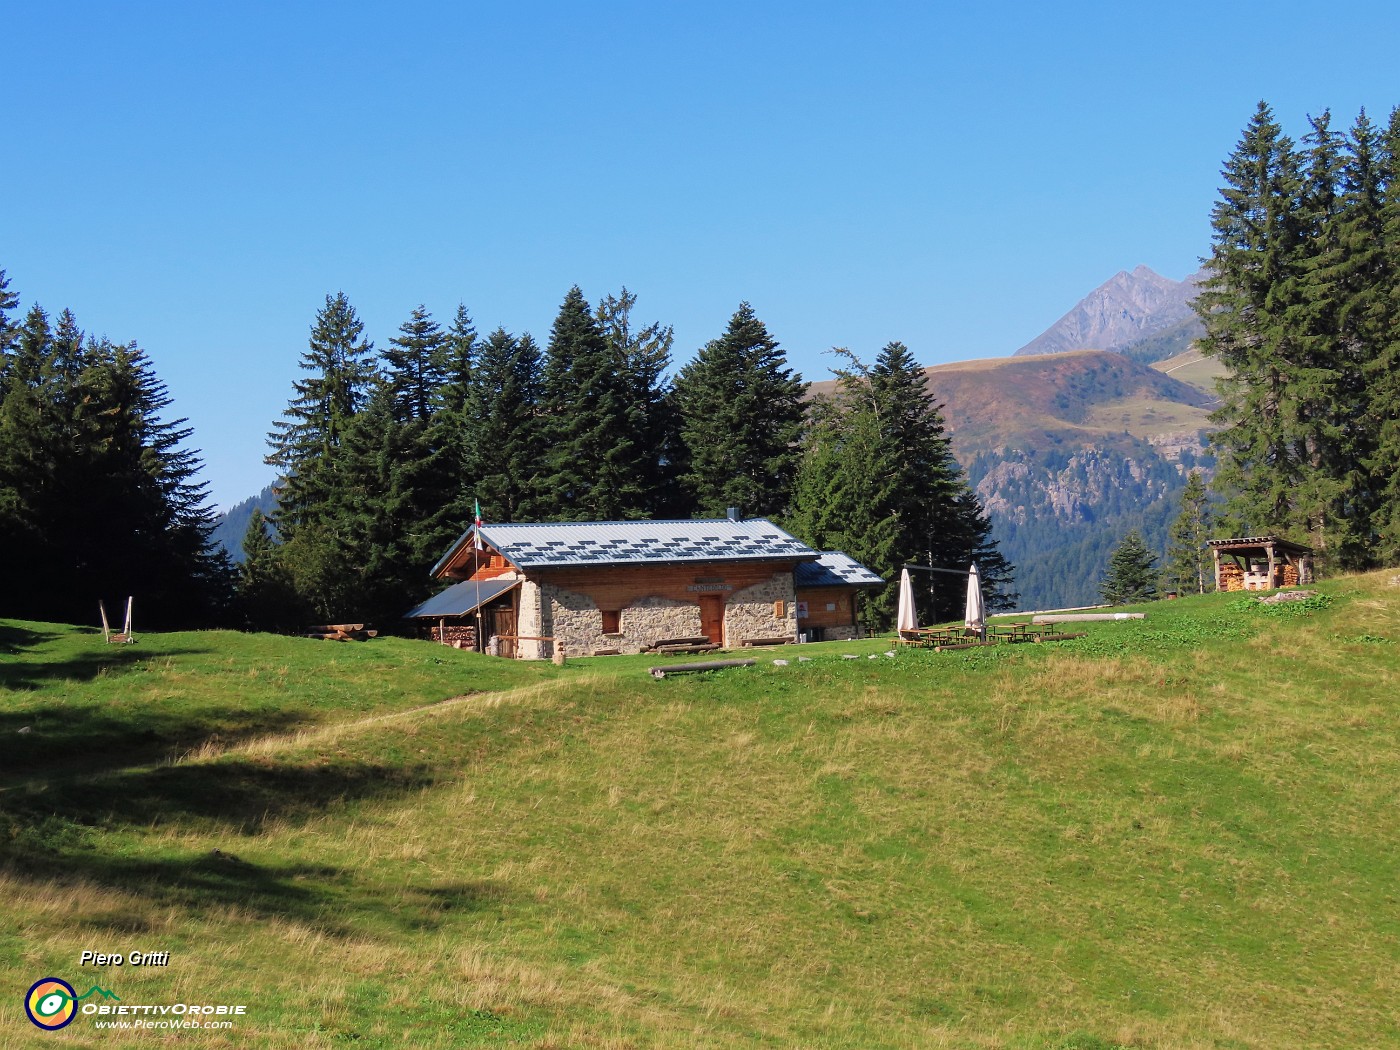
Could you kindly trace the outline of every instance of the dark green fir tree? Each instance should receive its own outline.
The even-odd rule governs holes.
[[[578,286],[568,291],[552,327],[544,369],[544,415],[550,476],[546,485],[554,501],[553,516],[573,520],[618,520],[643,516],[647,509],[645,465],[648,454],[641,444],[645,408],[636,402],[624,358],[610,341]]]
[[[1206,547],[1213,533],[1213,512],[1206,486],[1200,471],[1192,471],[1181,496],[1179,512],[1169,531],[1166,571],[1164,581],[1167,590],[1179,594],[1204,594],[1213,589],[1212,559]]]
[[[836,351],[843,361],[836,394],[815,400],[789,521],[794,533],[819,549],[841,549],[889,581],[889,585],[863,603],[870,625],[888,625],[894,616],[900,567],[907,562],[961,571],[976,562],[997,608],[1013,604],[1012,571],[990,536],[990,524],[952,454],[939,406],[927,389],[926,374],[902,343],[889,343],[870,367],[846,350]],[[966,591],[956,586],[919,587],[920,622],[935,622],[959,616]]]
[[[666,374],[670,366],[673,330],[657,322],[635,327],[631,316],[638,297],[624,287],[618,296],[608,295],[599,303],[596,316],[615,368],[620,376],[635,455],[632,463],[641,489],[636,508],[650,518],[670,518],[680,516],[682,500],[677,481],[679,432],[670,401]]]
[[[1220,384],[1223,404],[1214,417],[1218,468],[1215,483],[1227,497],[1226,510],[1231,527],[1243,533],[1271,531],[1305,534],[1310,530],[1294,499],[1306,467],[1290,408],[1300,352],[1299,334],[1292,322],[1301,308],[1298,280],[1304,240],[1298,205],[1303,177],[1297,149],[1275,121],[1269,107],[1262,102],[1223,171],[1226,183],[1212,213],[1213,243],[1205,280],[1194,305],[1206,328],[1201,349],[1220,360],[1229,371]]]
[[[1100,594],[1103,601],[1111,605],[1130,604],[1152,600],[1156,596],[1157,560],[1144,543],[1140,534],[1134,529],[1126,535],[1111,555],[1107,570],[1100,586]]]
[[[415,419],[424,422],[429,420],[439,405],[443,388],[447,382],[452,354],[451,335],[444,332],[424,306],[420,304],[400,327],[398,335],[390,339],[388,347],[383,351],[383,369],[392,397],[395,416],[401,420]]]
[[[363,338],[364,325],[343,292],[328,296],[312,327],[308,349],[303,353],[300,366],[310,377],[293,382],[294,394],[280,420],[275,421],[267,442],[271,450],[266,462],[282,471],[283,486],[276,518],[277,528],[285,542],[292,542],[302,528],[311,524],[331,497],[335,480],[330,468],[333,453],[338,449],[354,417],[368,397],[376,379],[372,344]]]
[[[787,512],[800,455],[799,443],[803,428],[805,383],[787,365],[779,346],[747,302],[740,304],[722,337],[712,341],[678,374],[674,387],[684,461],[681,480],[695,514],[701,517],[723,516],[730,506],[752,516],[776,516]]]
[[[550,516],[553,506],[546,463],[547,442],[541,419],[543,392],[541,356],[537,344],[528,333],[517,338],[499,328],[479,344],[473,372],[472,397],[467,409],[476,426],[466,475],[470,489],[466,506],[478,500],[486,520],[500,522],[536,520]]]

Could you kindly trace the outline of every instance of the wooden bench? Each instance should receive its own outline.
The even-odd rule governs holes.
[[[774,646],[788,644],[792,644],[795,640],[791,637],[784,636],[782,637],[752,638],[743,639],[740,643],[742,647],[769,646]]]
[[[721,648],[718,644],[707,642],[703,644],[657,644],[644,652],[658,654],[696,654],[716,651]]]
[[[988,632],[993,636],[1013,643],[1020,642],[1039,642],[1045,633],[1045,628],[1030,622],[1011,622],[1013,623],[991,625]]]

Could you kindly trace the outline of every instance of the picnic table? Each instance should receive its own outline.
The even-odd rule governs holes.
[[[1045,634],[1045,627],[1028,621],[990,625],[989,632],[992,636],[1012,643],[1019,642],[1040,642]]]
[[[900,631],[897,638],[899,643],[916,647],[931,648],[952,643],[960,639],[963,629],[955,627],[930,627],[917,629],[913,631]]]

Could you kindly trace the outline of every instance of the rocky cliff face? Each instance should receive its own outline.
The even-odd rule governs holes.
[[[1089,349],[1123,352],[1134,345],[1158,336],[1181,325],[1189,325],[1195,317],[1190,305],[1202,274],[1194,274],[1183,281],[1174,281],[1157,274],[1146,266],[1139,266],[1130,273],[1121,271],[1090,293],[1046,331],[1015,352],[1016,357]]]
[[[941,365],[928,369],[930,389],[942,404],[953,448],[991,521],[1003,554],[1015,564],[1022,609],[1088,605],[1097,601],[1098,586],[1111,551],[1129,529],[1139,529],[1151,548],[1164,550],[1167,529],[1190,471],[1211,467],[1204,439],[1213,395],[1114,352],[1082,352]]]

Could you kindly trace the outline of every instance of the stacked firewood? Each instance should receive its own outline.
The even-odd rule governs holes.
[[[1244,570],[1236,564],[1229,562],[1223,562],[1220,566],[1220,590],[1225,591],[1240,591],[1244,589]]]
[[[474,626],[459,625],[447,625],[432,628],[432,636],[433,640],[461,649],[474,649],[476,645],[476,636]]]

